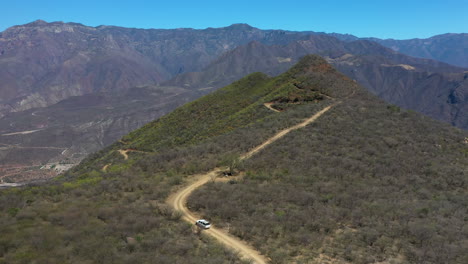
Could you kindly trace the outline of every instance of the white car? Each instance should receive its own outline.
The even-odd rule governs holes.
[[[209,229],[211,226],[210,222],[206,221],[208,220],[202,219],[200,219],[196,221],[195,225],[199,226],[201,228],[205,229]]]

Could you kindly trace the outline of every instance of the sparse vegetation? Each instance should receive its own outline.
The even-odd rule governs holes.
[[[466,230],[467,182],[467,145],[463,143],[465,133],[412,112],[389,106],[365,94],[359,94],[333,109],[319,121],[302,130],[293,132],[244,163],[245,177],[236,184],[210,183],[195,192],[189,201],[189,207],[203,215],[212,217],[213,222],[229,225],[231,233],[250,242],[257,248],[272,258],[274,263],[322,263],[321,254],[342,262],[359,263],[465,263],[468,259],[466,248],[468,237]]]
[[[237,255],[224,249],[206,236],[192,231],[192,226],[178,220],[181,216],[163,203],[169,193],[189,175],[209,170],[217,166],[227,165],[246,173],[244,179],[221,184],[212,183],[194,194],[189,206],[218,225],[229,224],[231,233],[248,241],[271,258],[273,263],[308,263],[321,253],[332,258],[355,263],[369,263],[383,260],[412,263],[463,263],[466,258],[463,250],[466,243],[466,171],[467,145],[463,143],[466,133],[404,110],[394,111],[327,67],[320,66],[324,61],[312,56],[284,75],[274,78],[254,74],[209,96],[191,103],[127,136],[122,141],[88,157],[81,165],[45,186],[35,186],[0,191],[0,263],[189,263],[241,263]],[[308,78],[314,79],[314,86],[308,84],[303,88],[340,99],[348,95],[354,89],[361,91],[309,127],[293,132],[251,159],[240,164],[235,162],[239,156],[280,130],[298,122],[330,104],[332,100],[326,97],[309,101],[299,96],[298,103],[284,103],[285,111],[278,113],[267,109],[263,104],[284,97],[296,88],[293,83],[304,83]],[[127,161],[118,152],[120,148],[143,150],[151,153],[129,152]],[[314,65],[322,71],[310,72],[300,66]],[[106,171],[101,169],[110,163]]]

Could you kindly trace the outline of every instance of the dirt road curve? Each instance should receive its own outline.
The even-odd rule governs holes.
[[[275,103],[270,102],[268,103],[264,103],[264,106],[271,110],[275,112],[282,112],[272,107],[272,105]]]
[[[193,191],[217,176],[221,169],[217,168],[207,173],[200,175],[196,175],[195,179],[189,185],[170,197],[169,196],[168,203],[174,207],[174,209],[180,211],[183,215],[183,219],[192,224],[199,218],[189,211],[187,207],[186,208],[187,199]],[[226,246],[236,251],[245,259],[251,259],[255,263],[260,264],[264,264],[268,263],[265,257],[244,242],[233,236],[215,227],[212,227],[208,230],[203,231],[213,237]]]
[[[118,150],[118,151],[124,158],[124,160],[128,160],[129,157],[127,153],[130,151],[127,150]]]
[[[221,170],[223,168],[216,168],[207,173],[194,176],[189,184],[170,196],[167,201],[174,209],[181,212],[185,221],[194,224],[199,217],[189,211],[186,205],[188,198],[193,191],[211,180],[214,180]],[[215,227],[211,227],[209,230],[203,231],[207,234],[213,237],[228,247],[240,253],[242,258],[249,259],[258,264],[264,264],[268,263],[267,258],[250,246],[241,240]],[[257,153],[270,144],[276,141],[292,131],[304,127],[313,122],[326,112],[339,103],[339,102],[325,108],[302,122],[296,125],[281,131],[260,145],[240,157],[242,160],[247,159]]]

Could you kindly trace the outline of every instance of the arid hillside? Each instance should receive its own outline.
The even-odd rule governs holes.
[[[182,215],[166,203],[166,199],[199,174],[218,168],[224,168],[209,184],[197,190],[189,199],[188,208],[201,218],[209,219],[218,228],[259,251],[270,263],[442,263],[463,263],[466,258],[464,247],[468,238],[463,225],[466,200],[466,175],[468,148],[465,131],[383,102],[317,56],[308,56],[283,74],[273,78],[261,73],[251,74],[215,92],[189,103],[127,135],[117,142],[88,157],[78,166],[45,185],[27,186],[16,189],[1,190],[0,201],[0,263],[22,263],[34,261],[49,263],[71,262],[136,263],[150,262],[167,263],[242,263],[240,256],[222,248],[218,241],[181,220]],[[245,155],[282,131],[302,123],[324,109],[330,109],[312,123],[294,130],[251,156]]]

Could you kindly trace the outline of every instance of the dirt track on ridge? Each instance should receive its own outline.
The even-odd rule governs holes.
[[[198,188],[210,181],[215,179],[219,173],[224,169],[221,168],[216,168],[204,174],[195,175],[189,184],[170,196],[167,201],[174,209],[180,211],[184,220],[190,223],[194,224],[198,217],[187,208],[187,200],[191,193]],[[245,259],[249,259],[258,264],[265,264],[269,262],[266,257],[262,255],[252,247],[245,242],[233,236],[226,232],[215,227],[212,227],[208,230],[203,231],[228,247],[236,251]],[[279,132],[258,146],[241,156],[240,159],[244,160],[249,158],[274,142],[278,140],[290,132],[297,129],[302,128],[317,120],[322,115],[341,102],[338,102],[334,104],[326,107],[309,118],[298,124],[283,130]]]
[[[282,112],[272,107],[272,105],[275,103],[270,102],[268,103],[264,103],[264,106],[271,110],[275,112]]]

